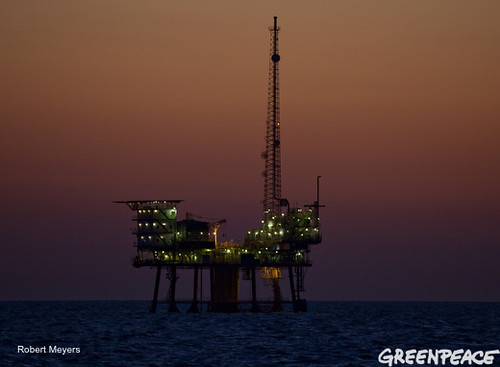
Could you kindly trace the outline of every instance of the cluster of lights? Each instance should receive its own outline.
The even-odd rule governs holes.
[[[161,226],[166,227],[167,223],[165,222],[160,223],[162,224],[154,222],[150,224],[154,227],[159,226]],[[140,227],[142,227],[144,225],[145,227],[149,227],[150,223],[146,222],[142,223],[143,222],[139,222],[138,225]]]

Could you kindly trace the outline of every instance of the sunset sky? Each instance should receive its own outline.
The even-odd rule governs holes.
[[[52,1],[0,1],[0,243],[3,255],[0,277],[0,300],[63,299],[151,299],[155,272],[130,266],[134,255],[131,211],[111,201],[143,199],[184,199],[179,209],[202,217],[226,219],[225,239],[243,239],[246,231],[260,225],[264,162],[259,156],[264,149],[270,27],[276,14],[280,28],[281,123],[283,194],[295,206],[314,202],[316,175],[321,175],[323,243],[312,250],[313,266],[307,273],[305,298],[323,300],[500,301],[500,1],[329,1]]]

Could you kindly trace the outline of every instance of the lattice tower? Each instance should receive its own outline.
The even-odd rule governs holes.
[[[281,188],[281,163],[280,140],[280,103],[279,80],[279,65],[280,57],[278,51],[278,40],[279,28],[277,25],[277,17],[274,17],[274,26],[269,28],[270,34],[269,82],[268,87],[267,122],[266,123],[266,150],[264,154],[265,163],[264,180],[265,179],[263,209],[267,216],[279,215],[280,210]]]

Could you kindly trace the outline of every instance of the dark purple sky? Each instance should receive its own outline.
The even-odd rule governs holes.
[[[314,200],[316,175],[322,175],[322,199],[327,206],[321,214],[324,243],[313,248],[314,265],[308,272],[306,298],[329,300],[401,300],[500,301],[500,144],[500,45],[499,2],[390,2],[316,1],[310,4],[281,1],[234,2],[226,5],[191,2],[80,2],[0,2],[0,168],[0,207],[1,243],[4,259],[0,272],[0,299],[150,299],[155,272],[132,268],[131,211],[111,201],[135,199],[185,199],[179,210],[205,217],[227,219],[226,238],[242,239],[247,230],[259,226],[263,193],[262,177],[267,89],[268,28],[276,14],[280,22],[283,192],[291,203],[310,204]],[[188,284],[178,292],[182,298],[192,293]]]

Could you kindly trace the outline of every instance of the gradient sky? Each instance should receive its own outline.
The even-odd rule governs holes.
[[[323,243],[312,250],[314,265],[306,274],[307,299],[338,300],[395,300],[500,301],[500,1],[217,1],[4,1],[0,2],[0,241],[3,257],[0,273],[0,300],[59,299],[151,299],[155,272],[130,266],[134,254],[131,212],[112,200],[159,199],[185,199],[179,210],[205,217],[227,219],[226,238],[242,239],[247,230],[260,225],[264,162],[259,156],[264,148],[270,25],[275,14],[281,27],[280,46],[283,194],[292,203],[311,204],[315,197],[315,176],[322,175],[321,196],[327,207],[322,211]],[[180,296],[192,294],[190,289],[180,290]]]

